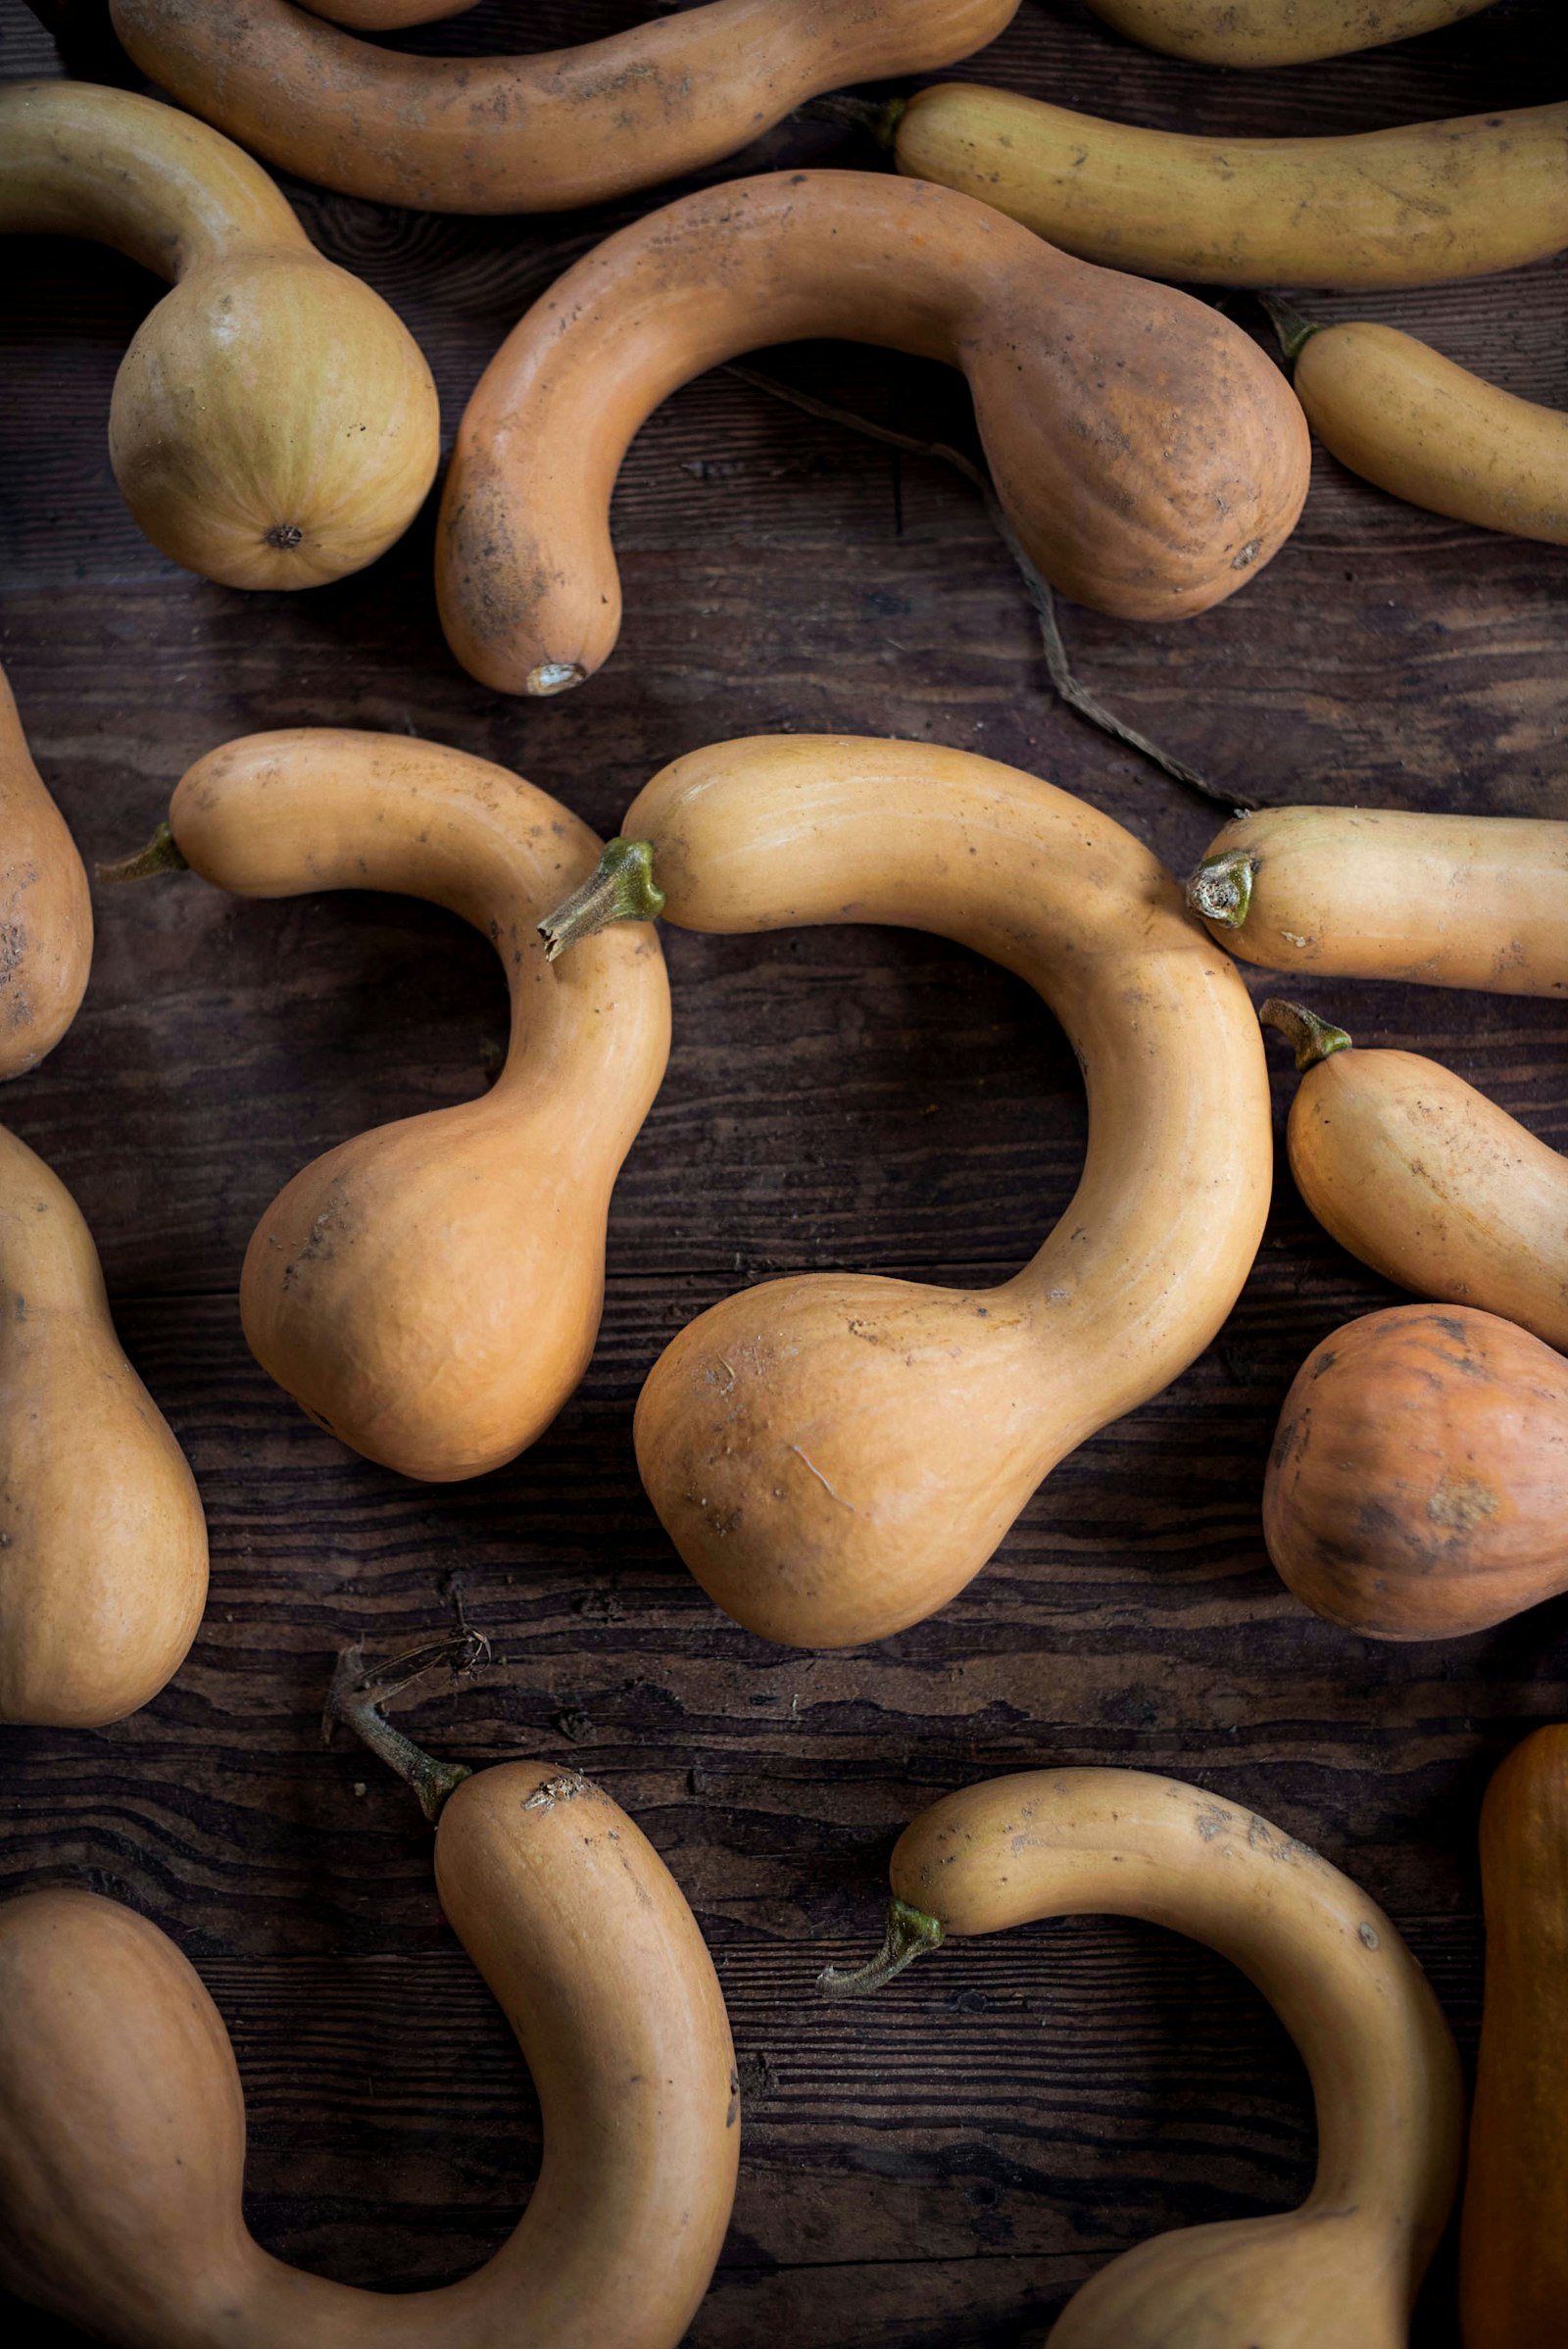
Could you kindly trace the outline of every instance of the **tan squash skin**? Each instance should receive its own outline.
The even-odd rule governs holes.
[[[90,972],[93,933],[90,893],[85,871],[74,841],[31,758],[9,682],[0,667],[0,1082],[34,1067],[63,1037],[78,1008]]]
[[[1146,1919],[1204,1942],[1238,1967],[1272,2005],[1300,2051],[1313,2085],[1319,2143],[1317,2175],[1307,2202],[1291,2214],[1201,2227],[1157,2236],[1116,2259],[1080,2289],[1049,2335],[1052,2349],[1406,2349],[1411,2304],[1455,2194],[1464,2105],[1457,2056],[1436,1997],[1393,1923],[1347,1878],[1284,1831],[1199,1788],[1142,1771],[1085,1768],[1037,1771],[983,1783],[941,1800],[903,1833],[891,1860],[894,1896],[954,1935],[991,1933],[1060,1915],[1105,1913]]]
[[[534,928],[539,915],[593,868],[600,843],[564,806],[506,770],[443,746],[391,735],[304,728],[239,739],[197,761],[174,791],[170,820],[181,854],[209,882],[241,895],[274,897],[332,887],[416,894],[451,908],[494,940],[512,989],[513,1030],[506,1067],[488,1095],[354,1137],[301,1170],[263,1215],[248,1248],[241,1283],[241,1318],[257,1359],[314,1418],[365,1455],[413,1477],[440,1481],[475,1476],[512,1458],[543,1432],[580,1380],[595,1343],[603,1301],[605,1226],[612,1184],[662,1081],[669,1043],[668,988],[657,936],[647,923],[596,939],[582,960],[549,966]]]
[[[899,924],[951,936],[1024,978],[1056,1011],[1086,1071],[1091,1124],[1085,1174],[1072,1203],[1032,1263],[1003,1286],[972,1293],[846,1272],[772,1281],[725,1299],[681,1332],[651,1370],[636,1410],[635,1437],[642,1480],[677,1549],[711,1597],[746,1628],[796,1646],[834,1647],[882,1638],[936,1611],[979,1571],[1049,1469],[1092,1433],[1155,1395],[1191,1363],[1223,1322],[1254,1258],[1270,1190],[1270,1139],[1260,1036],[1236,969],[1182,914],[1178,888],[1154,857],[1109,818],[1044,782],[983,759],[934,746],[845,737],[745,739],[690,755],[656,776],[627,812],[625,834],[651,840],[671,921],[722,934],[837,921]]]
[[[1114,122],[1000,89],[948,83],[918,92],[897,118],[893,145],[899,171],[950,186],[995,206],[1057,247],[1121,270],[1224,285],[1382,289],[1468,278],[1524,266],[1568,246],[1568,103],[1352,134],[1218,140]]]
[[[1568,1161],[1462,1078],[1427,1056],[1396,1051],[1340,1049],[1308,1069],[1292,1105],[1288,1129],[1291,1171],[1308,1210],[1342,1247],[1388,1279],[1423,1297],[1468,1304],[1517,1323],[1560,1351],[1568,1351]]]
[[[474,0],[301,0],[314,16],[358,31],[395,30],[441,20],[465,13],[474,5]]]
[[[230,587],[276,589],[311,587],[365,566],[404,532],[430,488],[440,449],[436,392],[423,357],[397,316],[368,287],[316,253],[280,192],[247,154],[186,115],[131,93],[64,80],[0,85],[0,232],[78,235],[111,245],[174,285],[139,327],[119,369],[111,408],[109,448],[117,479],[138,526],[172,560]]]
[[[343,192],[419,209],[480,214],[561,210],[622,195],[713,164],[751,142],[809,97],[856,81],[935,70],[970,55],[1006,26],[1018,0],[711,0],[709,6],[660,15],[583,47],[527,56],[454,59],[408,56],[377,47],[278,0],[112,0],[113,24],[136,63],[173,96],[274,164]]]
[[[1270,1558],[1289,1587],[1318,1613],[1366,1637],[1394,1639],[1451,1639],[1489,1628],[1568,1589],[1568,1363],[1530,1334],[1494,1315],[1462,1306],[1408,1305],[1367,1315],[1338,1330],[1308,1356],[1286,1397],[1265,1482],[1262,1522]]]
[[[271,2259],[248,2235],[240,2210],[245,2125],[242,2091],[223,2025],[191,1966],[155,1926],[116,1903],[80,1889],[40,1889],[0,1910],[0,2278],[11,2291],[124,2349],[675,2349],[704,2294],[727,2226],[738,2160],[738,2099],[728,2025],[710,1960],[679,1888],[632,1821],[586,1780],[534,1761],[484,1769],[451,1795],[437,1827],[436,1875],[440,1904],[508,2016],[540,2093],[546,2150],[538,2182],[515,2232],[479,2272],[442,2288],[389,2296],[325,2280]]]
[[[1568,2081],[1568,1727],[1550,1724],[1525,1739],[1502,1763],[1489,1786],[1481,1816],[1480,1848],[1487,1935],[1485,2001],[1460,2241],[1460,2319],[1465,2349],[1542,2349],[1560,2338],[1568,2295],[1568,2136],[1564,2113],[1564,2083]]]
[[[1547,819],[1453,815],[1322,806],[1264,809],[1237,819],[1219,832],[1188,884],[1188,903],[1233,954],[1268,969],[1537,996],[1568,996],[1568,822]]]
[[[15,1135],[0,1127],[0,1722],[94,1728],[124,1718],[157,1694],[183,1661],[201,1620],[208,1581],[207,1534],[201,1502],[185,1456],[116,1340],[92,1237],[63,1183]]]
[[[1376,322],[1355,322],[1312,331],[1297,358],[1294,382],[1313,429],[1332,454],[1351,470],[1408,503],[1492,530],[1556,544],[1568,544],[1568,416],[1489,383],[1411,336]]]
[[[1188,59],[1236,67],[1264,68],[1337,56],[1404,39],[1447,25],[1492,5],[1494,0],[1090,0],[1090,5],[1107,24],[1149,48]],[[332,0],[332,13],[350,0]]]
[[[1293,529],[1305,494],[1310,455],[1303,417],[1283,377],[1240,330],[1188,296],[1106,277],[1050,250],[988,208],[944,190],[855,172],[806,171],[730,182],[655,212],[607,241],[560,279],[505,342],[468,402],[449,472],[438,528],[437,592],[449,644],[469,672],[501,691],[549,693],[581,680],[605,661],[619,631],[620,596],[609,527],[610,496],[627,444],[651,412],[681,383],[739,352],[805,337],[838,336],[942,360],[965,370],[999,495],[1032,556],[1054,584],[1081,602],[1127,618],[1168,619],[1209,609],[1250,578]]]

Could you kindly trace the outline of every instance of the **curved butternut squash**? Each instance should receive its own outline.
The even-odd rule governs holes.
[[[439,410],[428,366],[403,323],[371,289],[314,251],[282,194],[249,155],[184,114],[127,92],[65,80],[0,85],[0,231],[83,236],[112,246],[173,284],[135,334],[117,376],[110,416],[110,454],[117,479],[138,526],[172,561],[230,587],[283,589],[315,586],[365,566],[403,533],[431,486],[439,452]]]
[[[0,1722],[93,1728],[122,1719],[156,1695],[183,1661],[201,1620],[209,1577],[206,1524],[192,1474],[175,1440],[118,1344],[90,1233],[65,1186],[15,1135],[0,1127]]]
[[[1096,13],[1120,31],[1149,48],[1188,59],[1235,67],[1263,68],[1338,56],[1401,40],[1452,24],[1494,4],[1494,0],[1089,0]],[[331,0],[331,14],[351,1]]]
[[[465,13],[474,5],[474,0],[301,0],[314,16],[357,31],[396,30]]]
[[[240,895],[270,897],[329,888],[403,891],[450,907],[494,940],[512,991],[513,1036],[502,1076],[484,1098],[399,1121],[339,1145],[297,1174],[263,1216],[248,1248],[241,1283],[241,1318],[257,1359],[314,1418],[357,1450],[410,1476],[438,1481],[474,1476],[513,1458],[548,1426],[582,1376],[595,1344],[603,1299],[605,1226],[612,1184],[662,1081],[669,1043],[668,988],[657,936],[646,927],[600,940],[582,962],[552,970],[534,930],[541,912],[593,864],[600,843],[564,806],[506,770],[443,746],[393,736],[319,728],[247,737],[206,755],[179,781],[169,819],[180,855],[207,881]]]
[[[723,0],[662,16],[582,47],[525,56],[441,58],[399,54],[359,39],[281,0],[111,0],[115,28],[137,64],[174,97],[274,164],[342,192],[425,210],[472,213],[551,212],[622,195],[713,164],[754,140],[809,97],[859,80],[935,70],[965,57],[991,40],[1010,21],[1018,0]],[[420,7],[420,18],[454,12]]]
[[[1367,480],[1413,505],[1492,530],[1551,543],[1568,544],[1568,416],[1492,385],[1412,336],[1370,320],[1321,327],[1284,311],[1280,324],[1298,396],[1317,436],[1339,462]]]
[[[650,843],[671,921],[719,934],[849,920],[922,928],[956,939],[1025,979],[1058,1015],[1086,1070],[1091,1135],[1079,1193],[1031,1264],[1001,1287],[968,1292],[858,1274],[820,1274],[764,1283],[714,1305],[673,1341],[649,1374],[634,1418],[639,1469],[666,1531],[709,1595],[748,1629],[795,1645],[834,1647],[881,1638],[935,1612],[978,1573],[1049,1469],[1093,1433],[1158,1393],[1194,1359],[1222,1324],[1253,1261],[1270,1191],[1270,1142],[1261,1038],[1237,971],[1183,915],[1178,887],[1154,857],[1109,818],[1047,783],[986,759],[935,746],[846,737],[744,739],[686,756],[652,780],[626,814],[626,834]],[[547,926],[555,946],[616,912],[618,881]]]
[[[1348,134],[1218,140],[1115,122],[1004,90],[950,83],[925,89],[885,116],[899,171],[981,198],[1067,252],[1103,265],[1152,276],[1237,286],[1295,285],[1372,290],[1463,279],[1521,267],[1568,246],[1568,103]]]
[[[1269,1463],[1263,1496],[1263,1526],[1270,1557],[1287,1585],[1315,1611],[1367,1637],[1394,1639],[1451,1639],[1486,1629],[1568,1589],[1568,1362],[1507,1320],[1467,1307],[1409,1305],[1370,1314],[1336,1331],[1308,1356],[1287,1395]]]
[[[90,970],[93,931],[90,894],[85,871],[68,827],[32,760],[5,671],[0,667],[0,1082],[29,1070],[60,1041],[79,1006]]]
[[[1480,1848],[1487,1933],[1485,2001],[1460,2238],[1459,2293],[1464,2349],[1539,2349],[1560,2331],[1568,2298],[1568,2230],[1560,2224],[1568,2202],[1568,2144],[1564,2129],[1564,2096],[1568,2086],[1568,1726],[1551,1725],[1536,1731],[1511,1752],[1492,1778],[1481,1814]]]
[[[1433,815],[1404,811],[1318,806],[1258,810],[1229,823],[1217,836],[1188,883],[1188,903],[1235,955],[1269,969],[1539,996],[1568,995],[1568,821],[1479,815]]]
[[[837,336],[941,359],[965,370],[1000,499],[1037,565],[1070,596],[1122,617],[1170,619],[1210,608],[1249,579],[1290,534],[1304,499],[1309,462],[1304,421],[1285,380],[1239,329],[1189,297],[1105,277],[1049,250],[987,208],[946,191],[853,172],[777,172],[701,192],[632,223],[565,273],[514,329],[479,381],[461,425],[440,514],[436,587],[449,644],[469,672],[501,691],[550,693],[582,680],[606,660],[618,634],[620,595],[609,529],[610,495],[628,441],[652,410],[683,381],[745,350],[804,337]]]
[[[857,1974],[822,1977],[829,1992],[869,1990],[946,1936],[993,1933],[1046,1918],[1098,1912],[1143,1918],[1202,1941],[1235,1964],[1273,2006],[1300,2051],[1313,2087],[1320,2149],[1313,2190],[1298,2212],[1200,2227],[1156,2237],[1114,2260],[1077,2293],[1049,2336],[1056,2349],[1406,2349],[1411,2306],[1456,2187],[1464,2101],[1453,2040],[1426,1979],[1393,1923],[1357,1886],[1294,1836],[1200,1788],[1138,1770],[1048,1769],[985,1782],[942,1799],[905,1831],[893,1852],[888,1940],[882,1958]]]
[[[1515,1322],[1560,1350],[1568,1349],[1568,1161],[1457,1075],[1426,1056],[1400,1052],[1351,1049],[1348,1036],[1299,1006],[1274,1001],[1263,1004],[1259,1017],[1292,1040],[1303,1078],[1289,1114],[1289,1156],[1293,1175],[1308,1210],[1342,1247],[1393,1282],[1424,1297],[1466,1303]]]
[[[710,1960],[680,1890],[632,1821],[583,1777],[522,1760],[467,1776],[440,1810],[435,1880],[442,1908],[506,2013],[536,2081],[546,2137],[541,2174],[517,2229],[483,2268],[447,2287],[390,2295],[332,2282],[270,2258],[248,2234],[241,2212],[245,2125],[242,2089],[223,2024],[192,1967],[154,1924],[113,1901],[74,1887],[32,1891],[0,1907],[0,2281],[26,2300],[123,2349],[675,2349],[705,2290],[727,2225],[738,2158],[738,2102],[727,2020]]]

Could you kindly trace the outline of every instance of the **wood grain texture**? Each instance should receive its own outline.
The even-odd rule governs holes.
[[[939,1952],[864,2010],[818,2005],[812,1975],[873,1942],[896,1831],[945,1788],[1038,1762],[1134,1762],[1195,1780],[1276,1820],[1354,1874],[1409,1933],[1469,2052],[1481,1998],[1475,1814],[1492,1764],[1532,1724],[1568,1713],[1568,1600],[1473,1639],[1406,1649],[1362,1643],[1302,1612],[1269,1569],[1257,1526],[1263,1456],[1290,1377],[1321,1336],[1394,1295],[1315,1231],[1282,1169],[1266,1246],[1231,1323],[1183,1381],[1061,1464],[989,1570],[940,1617],[875,1648],[817,1658],[767,1648],[719,1617],[681,1569],[639,1492],[629,1439],[637,1387],[667,1336],[730,1288],[779,1271],[844,1264],[969,1281],[1012,1271],[1070,1197],[1084,1141],[1083,1091],[1065,1043],[1025,989],[938,940],[852,929],[729,940],[668,935],[677,1031],[669,1079],[615,1194],[605,1335],[586,1386],[531,1454],[472,1487],[420,1489],[367,1466],[303,1420],[248,1358],[234,1301],[239,1258],[261,1207],[307,1157],[362,1126],[477,1092],[505,1033],[505,991],[486,943],[432,909],[375,897],[234,905],[189,876],[100,895],[94,979],[76,1027],[0,1110],[71,1184],[100,1242],[123,1342],[193,1458],[213,1529],[213,1602],[188,1666],[145,1713],[107,1733],[5,1732],[3,1881],[84,1880],[153,1914],[200,1964],[233,2031],[250,2100],[252,2219],[270,2247],[342,2277],[406,2285],[462,2273],[508,2232],[538,2154],[532,2094],[498,2015],[438,1914],[426,1834],[407,1793],[317,1724],[334,1650],[353,1636],[388,1653],[467,1614],[494,1641],[488,1668],[401,1709],[415,1735],[472,1763],[525,1751],[572,1759],[633,1812],[671,1864],[715,1949],[748,2101],[743,2180],[725,2262],[691,2335],[698,2349],[956,2349],[1031,2340],[1102,2260],[1158,2228],[1282,2207],[1306,2189],[1312,2133],[1300,2067],[1262,2002],[1209,1954],[1140,1926],[1086,1919]],[[712,375],[675,397],[636,441],[616,501],[627,620],[615,659],[584,693],[526,708],[485,694],[451,663],[433,618],[428,519],[370,571],[308,597],[244,598],[174,572],[133,530],[109,476],[104,430],[114,367],[154,288],[113,256],[32,240],[9,248],[0,435],[1,648],[37,759],[89,858],[138,844],[189,759],[242,730],[310,721],[412,729],[514,765],[607,830],[655,767],[707,740],[775,727],[929,736],[1015,761],[1107,807],[1180,867],[1208,842],[1213,816],[1054,704],[1019,585],[966,485]],[[1064,609],[1073,660],[1111,705],[1244,796],[1568,815],[1568,558],[1409,512],[1320,459],[1301,531],[1244,595],[1196,623],[1139,631]],[[1328,131],[1538,99],[1554,0],[1506,0],[1442,36],[1283,73],[1228,74],[1134,51],[1072,0],[1027,0],[973,76],[1175,128]],[[313,235],[395,301],[432,357],[450,438],[470,384],[526,301],[634,205],[541,222],[422,219],[296,189]],[[1560,1006],[1345,984],[1313,995],[1363,1041],[1431,1052],[1568,1150],[1568,1028]],[[1568,406],[1563,263],[1506,280],[1380,299],[1376,310],[1528,396]],[[769,356],[774,372],[914,434],[972,443],[960,385],[942,371],[831,346]],[[404,45],[452,51],[564,41],[633,21],[632,0],[483,6]],[[792,123],[732,168],[863,159],[847,132]],[[20,0],[0,0],[0,71],[53,71],[54,50]],[[1439,2263],[1415,2349],[1453,2349],[1451,2271]]]

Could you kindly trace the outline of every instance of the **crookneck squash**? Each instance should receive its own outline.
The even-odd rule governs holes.
[[[893,1853],[887,1940],[881,1957],[856,1972],[824,1974],[821,1987],[836,1995],[872,1991],[912,1959],[949,1937],[987,1933],[1049,1918],[1100,1912],[1145,1919],[1199,1939],[1232,1961],[1266,1997],[1297,2043],[1312,2082],[1318,2129],[1318,2169],[1309,2198],[1296,2213],[1213,2224],[1158,2236],[1116,2258],[1077,2293],[1050,2335],[1051,2349],[1406,2349],[1411,2305],[1454,2197],[1464,2100],[1453,2040],[1424,1975],[1390,1919],[1351,1882],[1298,1839],[1238,1804],[1155,1774],[1110,1768],[1048,1769],[985,1782],[940,1800],[904,1832]]]
[[[836,1646],[881,1638],[936,1611],[981,1569],[1043,1478],[1076,1444],[1167,1387],[1215,1336],[1252,1264],[1270,1193],[1270,1133],[1261,1035],[1235,966],[1183,912],[1179,885],[1132,835],[1081,801],[1014,768],[933,745],[845,737],[760,737],[690,754],[656,776],[626,813],[623,842],[648,843],[669,919],[685,928],[733,934],[848,920],[926,929],[957,940],[1022,977],[1058,1015],[1085,1070],[1091,1125],[1080,1190],[1031,1264],[999,1288],[952,1289],[847,1272],[769,1281],[719,1302],[678,1335],[650,1372],[635,1414],[642,1479],[675,1546],[714,1600],[754,1632],[801,1646]],[[556,950],[602,919],[649,909],[624,868],[608,874],[548,927]]]

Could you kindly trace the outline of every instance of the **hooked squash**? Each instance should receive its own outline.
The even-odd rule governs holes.
[[[501,691],[554,694],[593,673],[613,649],[621,608],[608,514],[614,478],[631,436],[663,397],[705,368],[760,345],[824,335],[884,345],[963,367],[1002,505],[1040,570],[1075,599],[1124,618],[1170,619],[1204,611],[1236,591],[1278,550],[1300,513],[1310,465],[1304,417],[1281,373],[1237,327],[1189,296],[1102,274],[1052,251],[990,209],[950,191],[852,172],[802,171],[744,179],[687,197],[622,229],[564,274],[514,329],[479,380],[461,424],[438,522],[437,592],[448,642],[468,672]]]
[[[1060,2349],[1406,2349],[1411,2305],[1456,2190],[1464,2097],[1453,2040],[1426,1979],[1393,1923],[1356,1885],[1298,1839],[1242,1807],[1179,1782],[1137,1770],[1082,1768],[1042,1770],[984,1782],[940,1800],[904,1831],[892,1857],[888,1937],[881,1957],[852,1974],[829,1970],[820,1981],[828,1995],[868,1992],[945,1937],[997,1932],[1046,1918],[1098,1912],[1143,1918],[1202,1941],[1235,1964],[1268,1999],[1298,2047],[1312,2082],[1318,2129],[1318,2171],[1307,2202],[1292,2214],[1204,2226],[1159,2236],[1115,2259],[1076,2294],[1049,2337]]]
[[[709,1595],[750,1630],[798,1646],[833,1647],[882,1638],[936,1611],[978,1573],[1047,1472],[1097,1430],[1157,1394],[1188,1366],[1221,1326],[1253,1261],[1271,1188],[1267,1083],[1258,1026],[1235,967],[1183,913],[1178,886],[1148,850],[1103,814],[1044,781],[975,756],[925,744],[842,737],[757,738],[722,744],[678,759],[648,783],[623,819],[626,837],[649,845],[672,922],[719,934],[847,920],[913,926],[955,938],[1024,978],[1057,1013],[1086,1071],[1091,1132],[1081,1188],[1031,1264],[998,1288],[958,1290],[845,1272],[770,1281],[725,1299],[686,1327],[650,1371],[634,1418],[639,1469],[666,1531]],[[555,953],[596,925],[649,910],[623,865],[545,924]]]
[[[201,1620],[208,1581],[207,1534],[200,1498],[183,1452],[117,1342],[92,1237],[65,1186],[15,1135],[0,1127],[0,1722],[93,1728],[122,1719],[156,1695],[183,1661]]]
[[[968,56],[1006,26],[1018,0],[721,0],[661,15],[580,47],[525,56],[427,57],[389,51],[335,27],[404,24],[457,12],[449,0],[328,0],[311,15],[282,0],[112,0],[112,17],[123,44],[143,70],[180,101],[274,164],[346,193],[425,210],[475,213],[552,211],[602,201],[710,166],[748,144],[812,96],[856,81],[935,70]]]
[[[0,1909],[0,2282],[29,2302],[126,2349],[676,2349],[705,2291],[727,2226],[738,2162],[738,2085],[722,1996],[699,1930],[677,1885],[634,1823],[579,1773],[522,1760],[469,1773],[420,1757],[424,1807],[436,1818],[435,1874],[440,1906],[506,2013],[537,2085],[546,2140],[541,2174],[516,2230],[479,2271],[446,2287],[389,2295],[333,2282],[271,2258],[250,2237],[241,2213],[246,2111],[224,2026],[194,1969],[155,1925],[115,1901],[70,1886],[27,1892]]]
[[[30,755],[8,680],[0,667],[0,1082],[29,1070],[59,1042],[79,1006],[90,969],[93,933],[91,900],[85,871],[72,836]]]
[[[173,283],[134,336],[118,372],[111,408],[110,452],[116,477],[138,525],[165,556],[212,579],[244,589],[312,587],[363,567],[400,537],[431,487],[439,452],[439,409],[429,369],[406,326],[372,289],[317,254],[278,188],[241,149],[184,114],[126,91],[63,80],[0,84],[0,231],[83,236],[108,244]]]
[[[1286,1584],[1316,1612],[1366,1637],[1394,1639],[1449,1639],[1484,1630],[1568,1589],[1568,1362],[1512,1322],[1464,1306],[1407,1305],[1371,1313],[1337,1330],[1308,1355],[1286,1396],[1264,1483],[1263,1525],[1269,1555]]]
[[[403,891],[448,906],[495,941],[513,997],[513,1036],[501,1077],[485,1097],[406,1119],[340,1144],[298,1173],[259,1221],[241,1276],[241,1319],[257,1359],[313,1417],[356,1450],[413,1477],[440,1481],[475,1476],[510,1459],[542,1433],[580,1380],[594,1346],[603,1303],[605,1232],[611,1187],[663,1076],[669,1041],[668,988],[657,936],[647,927],[609,937],[564,970],[551,969],[534,929],[541,912],[594,863],[600,843],[564,805],[508,771],[447,747],[400,736],[318,728],[248,736],[205,755],[179,781],[169,813],[175,855],[217,887],[258,898],[333,888]]]

